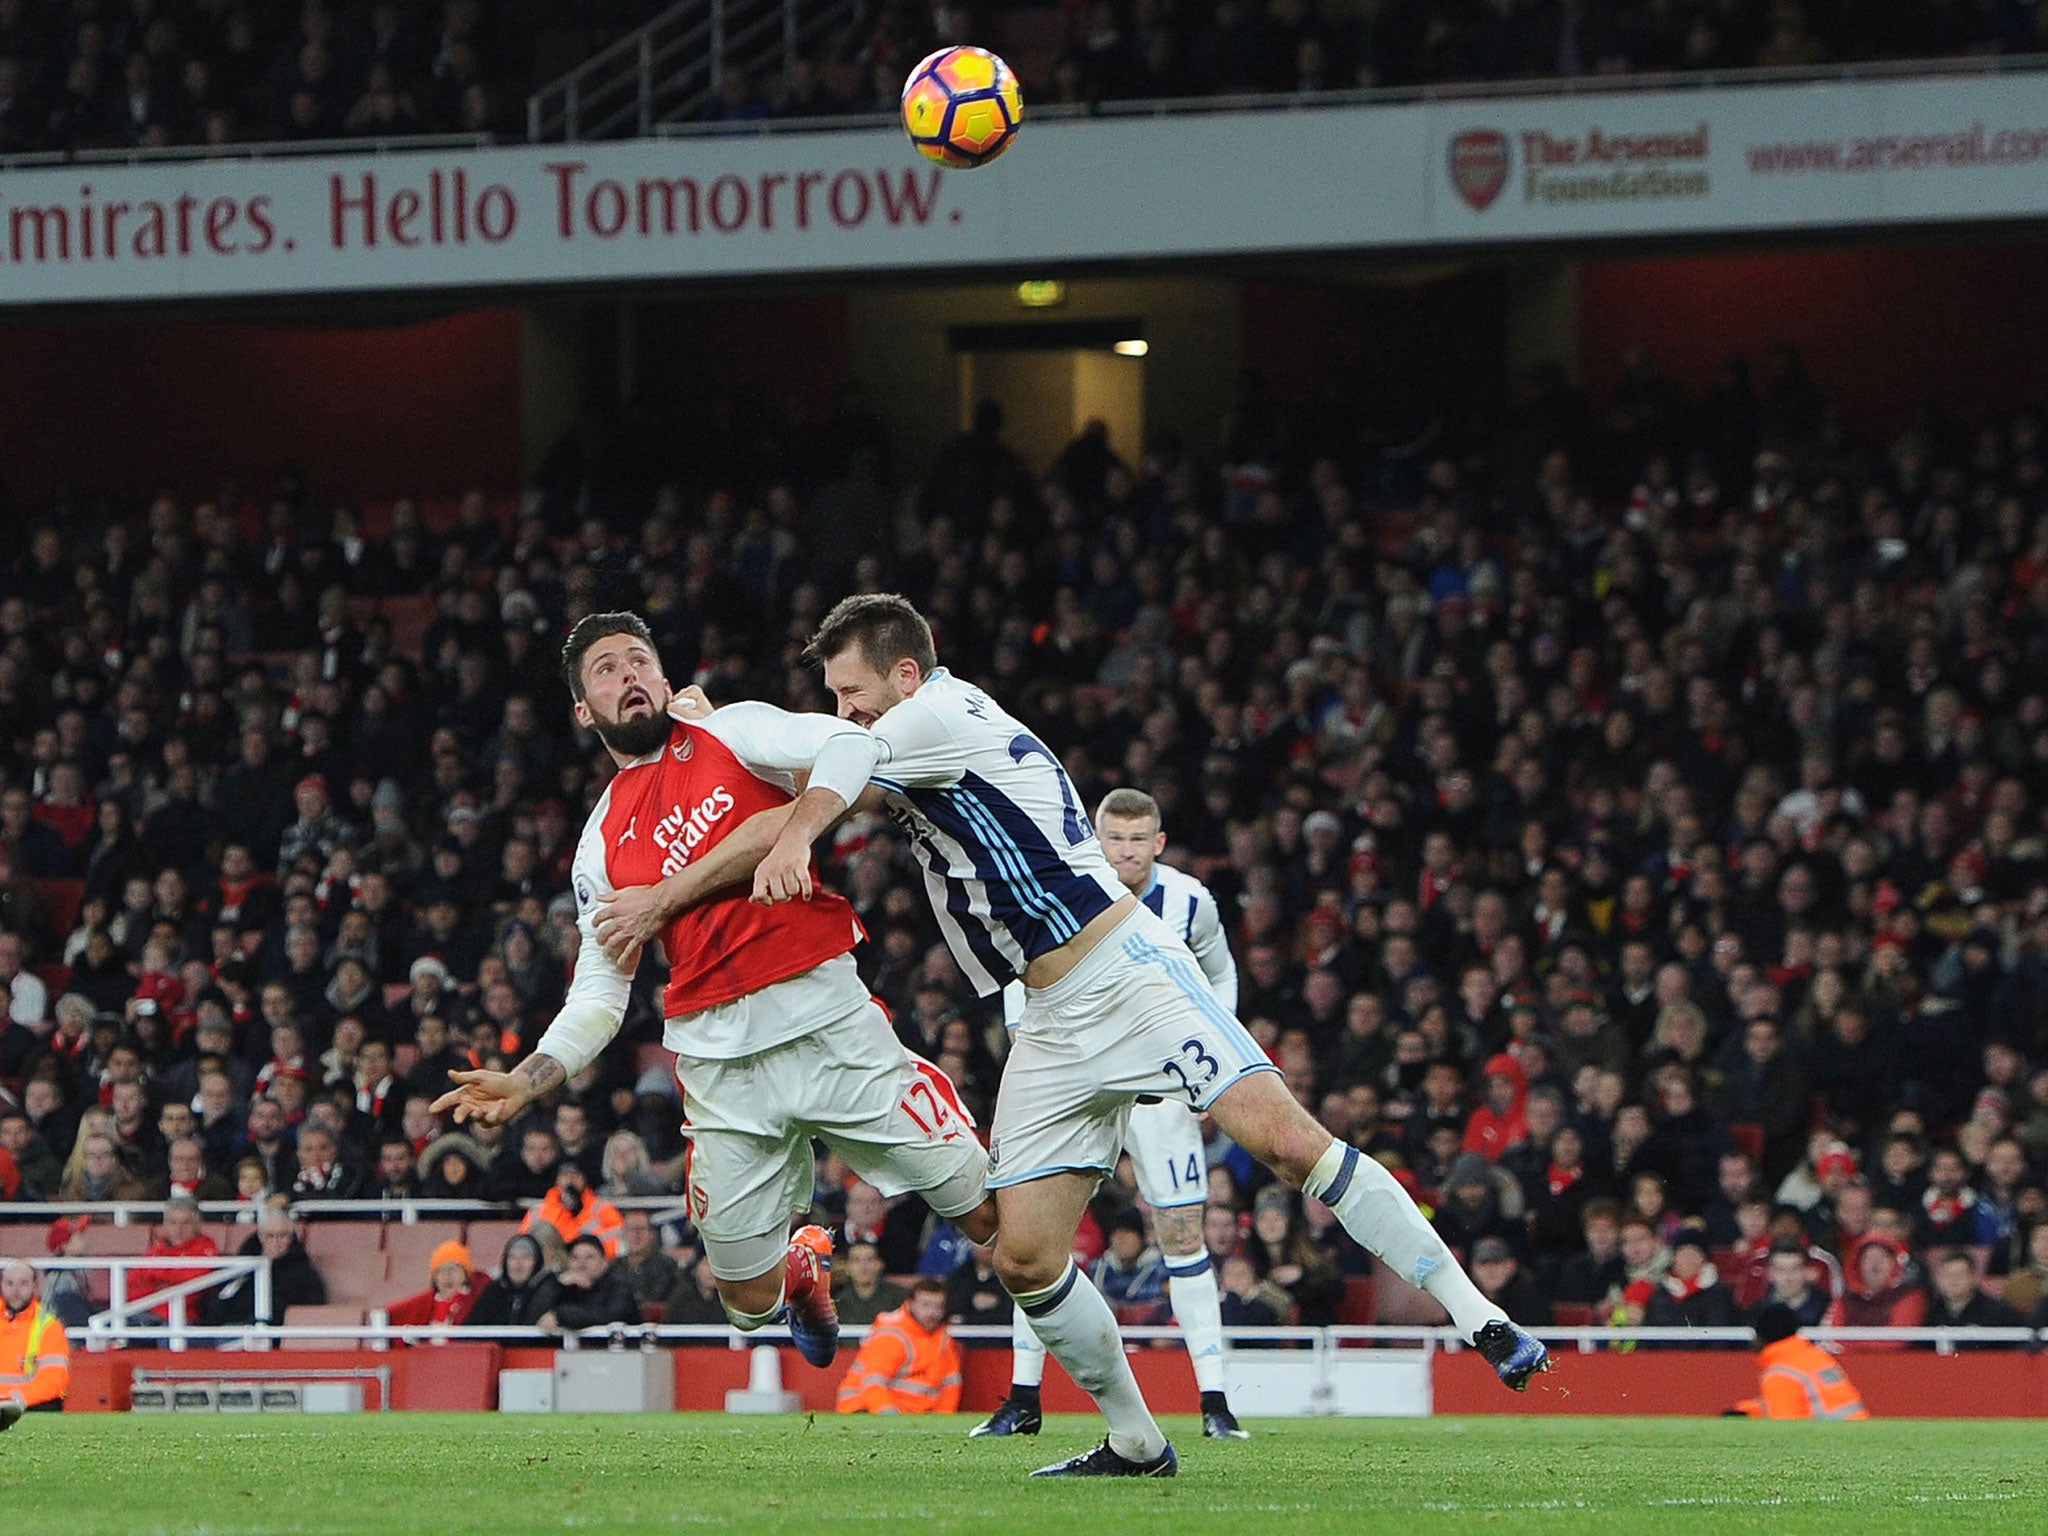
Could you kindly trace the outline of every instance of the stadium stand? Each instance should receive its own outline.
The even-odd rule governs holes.
[[[40,998],[0,961],[15,1022],[0,1037],[0,1117],[25,1201],[113,1188],[84,1145],[110,1124],[120,1169],[156,1200],[171,1186],[171,1141],[196,1136],[212,1198],[508,1198],[546,1185],[522,1128],[449,1137],[424,1108],[448,1060],[502,1061],[531,1047],[561,993],[575,940],[564,871],[598,775],[551,659],[575,615],[620,604],[646,612],[676,680],[816,709],[827,702],[786,645],[849,587],[900,587],[935,616],[943,659],[996,688],[1059,749],[1086,801],[1131,782],[1163,801],[1173,853],[1218,892],[1243,974],[1243,1016],[1301,1096],[1352,1142],[1397,1164],[1463,1253],[1486,1247],[1532,1318],[1633,1319],[1754,1278],[1839,1307],[1927,1284],[1937,1253],[1962,1248],[1990,1284],[2038,1297],[2048,1079],[2048,453],[2032,406],[1864,443],[1785,352],[1695,398],[1642,365],[1599,407],[1545,372],[1414,453],[1376,451],[1328,419],[1247,396],[1225,465],[1198,466],[1165,439],[1138,461],[1091,432],[1034,475],[988,423],[947,447],[934,478],[892,502],[866,478],[878,425],[857,416],[675,454],[643,483],[555,477],[519,504],[500,496],[359,518],[345,490],[284,480],[245,507],[162,497],[110,510],[121,534],[26,507],[0,591],[0,926],[70,978]],[[872,932],[863,966],[906,1041],[950,1070],[983,1118],[1001,1071],[1002,1031],[935,942],[905,851],[883,820],[841,828],[828,864]],[[1252,1228],[1258,1170],[1212,1141],[1212,1193],[1250,1264],[1243,1302],[1292,1316],[1422,1318],[1425,1310],[1313,1212],[1288,1214],[1314,1259],[1288,1287],[1262,1286],[1284,1249]],[[477,1269],[495,1272],[513,1220],[472,1214],[405,1227],[369,1213],[305,1224],[334,1306],[360,1311],[421,1288],[428,1253],[464,1221]],[[573,1092],[601,1131],[634,1130],[673,1189],[680,1147],[646,975],[619,1044]],[[360,1081],[362,1040],[416,1048],[423,1013],[453,1031],[447,1052],[394,1085]],[[420,1185],[379,1188],[379,1140],[396,1133],[424,1158]],[[913,1263],[942,1235],[912,1202],[884,1233]],[[139,1254],[149,1221],[85,1230],[86,1253]],[[1872,1233],[1905,1254],[1898,1274],[1843,1262]],[[817,1214],[844,1214],[845,1170],[822,1162]],[[1135,1193],[1113,1181],[1097,1206],[1094,1237]],[[8,1227],[5,1246],[36,1251],[43,1228]]]
[[[893,112],[904,74],[921,55],[950,41],[988,42],[1012,61],[1037,105],[1228,95],[1310,95],[1351,88],[1409,88],[1753,69],[1809,70],[1837,63],[2016,56],[2048,51],[2048,10],[2022,3],[1935,6],[1819,0],[1729,0],[1649,6],[1516,0],[1461,5],[1447,0],[1278,0],[1264,7],[1241,0],[1145,0],[1141,3],[925,5],[896,1],[859,6],[788,67],[754,82],[734,61],[731,88],[712,95],[699,114],[712,122]],[[668,8],[657,0],[489,5],[477,0],[310,0],[296,7],[227,0],[88,0],[62,6],[0,4],[0,154],[465,134],[518,138],[524,97]]]

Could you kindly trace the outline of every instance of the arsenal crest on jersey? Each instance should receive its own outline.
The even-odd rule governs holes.
[[[689,761],[694,752],[694,738],[686,733],[681,739],[672,743],[669,750],[675,761],[681,763]]]

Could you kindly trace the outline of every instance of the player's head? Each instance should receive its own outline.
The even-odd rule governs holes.
[[[590,614],[576,624],[563,647],[563,669],[574,703],[576,721],[596,733],[608,748],[626,758],[636,758],[658,749],[667,741],[672,726],[666,712],[672,694],[647,625],[638,615],[626,612]]]
[[[946,1298],[944,1285],[934,1277],[924,1277],[914,1284],[907,1302],[908,1310],[921,1326],[927,1329],[937,1328],[944,1320],[946,1315]]]
[[[1129,787],[1112,790],[1097,806],[1096,830],[1104,852],[1123,884],[1135,892],[1149,889],[1155,862],[1167,842],[1162,829],[1160,807],[1150,795]]]
[[[0,1263],[0,1298],[8,1312],[18,1313],[34,1299],[37,1289],[36,1271],[24,1260],[16,1258]]]
[[[804,657],[822,666],[826,688],[832,693],[839,717],[866,727],[912,694],[938,666],[930,625],[908,600],[896,594],[880,593],[847,597],[828,612],[808,644]]]

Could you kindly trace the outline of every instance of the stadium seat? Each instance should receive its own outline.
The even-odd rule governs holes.
[[[27,1257],[41,1259],[47,1255],[47,1227],[38,1223],[11,1223],[0,1226],[0,1258]]]
[[[1393,1275],[1381,1275],[1378,1279],[1374,1322],[1382,1325],[1399,1326],[1440,1326],[1448,1320],[1448,1316],[1440,1304],[1431,1296]]]
[[[634,1072],[636,1079],[653,1069],[672,1070],[675,1055],[659,1042],[643,1042],[634,1047]]]
[[[43,877],[24,880],[40,915],[50,930],[60,936],[67,935],[75,925],[85,890],[84,879],[60,877]],[[52,1002],[61,993],[52,988]]]
[[[334,1253],[317,1260],[316,1265],[324,1280],[331,1300],[363,1305],[381,1297],[389,1285],[388,1256],[377,1248]],[[416,1283],[412,1289],[424,1288]]]
[[[1730,1139],[1738,1149],[1761,1163],[1764,1151],[1764,1131],[1761,1125],[1748,1122],[1731,1123],[1727,1128]]]
[[[655,1325],[665,1321],[666,1313],[665,1302],[642,1302],[640,1306],[640,1316],[643,1324]]]
[[[361,1326],[365,1319],[365,1308],[359,1305],[329,1303],[325,1305],[302,1305],[287,1307],[282,1324],[287,1328],[332,1325]],[[330,1350],[350,1347],[347,1341],[339,1338],[311,1339],[288,1339],[280,1341],[279,1347],[286,1350]]]
[[[150,1229],[141,1225],[117,1227],[96,1217],[86,1229],[82,1238],[84,1257],[117,1257],[140,1256],[150,1242]]]
[[[1559,1327],[1590,1327],[1594,1321],[1594,1309],[1589,1304],[1575,1303],[1558,1303],[1553,1306],[1553,1323]]]
[[[1336,1315],[1340,1323],[1353,1326],[1370,1326],[1374,1323],[1377,1294],[1377,1281],[1373,1275],[1347,1277],[1344,1298],[1337,1306]]]
[[[412,1226],[388,1222],[383,1228],[383,1248],[389,1261],[388,1272],[392,1279],[412,1283],[415,1289],[424,1287],[428,1279],[431,1254],[442,1242],[462,1239],[462,1224],[458,1221],[435,1221]]]
[[[419,1047],[413,1042],[404,1042],[396,1045],[393,1050],[393,1075],[400,1078],[408,1078],[418,1063],[420,1055]]]
[[[72,973],[71,966],[45,963],[29,967],[32,974],[43,983],[52,1005],[68,988]]]
[[[468,1222],[463,1239],[471,1251],[473,1261],[478,1268],[494,1274],[500,1266],[505,1245],[521,1229],[519,1220],[484,1219]]]

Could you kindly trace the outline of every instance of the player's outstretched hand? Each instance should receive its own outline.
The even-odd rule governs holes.
[[[713,712],[714,707],[703,689],[697,685],[691,684],[674,692],[667,711],[672,718],[690,721],[700,720]]]
[[[450,1109],[457,1124],[468,1121],[487,1126],[502,1126],[514,1118],[532,1098],[527,1084],[511,1073],[485,1070],[450,1071],[449,1077],[459,1085],[435,1100],[431,1108],[435,1114]]]
[[[779,842],[756,869],[752,900],[757,904],[770,905],[789,901],[810,899],[813,893],[810,865],[810,849],[804,845],[789,850]]]
[[[600,900],[595,912],[593,927],[605,953],[621,970],[630,974],[637,966],[639,952],[644,944],[659,936],[665,918],[657,886],[628,886],[612,892]]]

